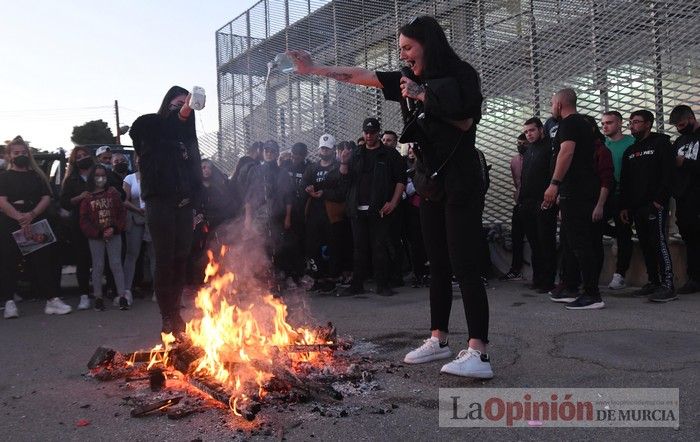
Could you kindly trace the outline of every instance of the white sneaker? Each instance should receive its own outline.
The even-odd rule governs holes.
[[[23,300],[23,299],[20,295],[16,294],[14,294],[13,297],[14,302],[17,303],[22,302]]]
[[[13,318],[17,318],[19,317],[19,313],[15,303],[13,300],[8,300],[5,305],[4,314],[4,318],[7,319]]]
[[[118,295],[113,298],[113,306],[118,307],[120,306],[119,300],[120,296],[119,297]]]
[[[91,305],[90,300],[88,295],[82,295],[81,294],[79,303],[77,307],[77,310],[85,310],[89,309]]]
[[[63,302],[60,298],[55,297],[47,301],[45,308],[45,314],[52,315],[54,314],[59,315],[67,314],[71,312],[72,308],[68,305]]]
[[[607,287],[613,290],[623,289],[626,288],[625,280],[623,276],[622,275],[618,273],[614,273],[614,274],[610,283]]]
[[[469,348],[465,350],[460,351],[456,359],[449,363],[444,365],[441,369],[441,373],[446,373],[466,377],[489,379],[493,378],[493,373],[490,362],[487,356],[476,350]]]
[[[435,337],[430,338],[425,340],[421,346],[407,354],[404,359],[404,362],[410,364],[418,364],[451,357],[453,353],[447,345],[441,347],[440,344],[439,339]]]
[[[124,296],[126,299],[129,307],[130,306],[133,304],[133,296],[130,290],[125,290]]]

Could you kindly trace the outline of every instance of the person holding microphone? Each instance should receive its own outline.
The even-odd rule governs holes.
[[[400,142],[419,142],[420,148],[416,153],[418,161],[414,183],[421,198],[420,211],[422,230],[431,272],[430,295],[431,336],[420,346],[406,355],[405,363],[421,363],[452,357],[447,341],[449,317],[452,303],[451,276],[455,275],[459,283],[469,332],[467,348],[459,352],[456,359],[442,367],[441,372],[473,378],[492,378],[493,373],[486,349],[488,341],[489,311],[485,288],[480,277],[480,250],[472,246],[481,240],[483,203],[485,186],[475,145],[476,126],[481,116],[482,93],[478,74],[474,68],[458,56],[449,44],[443,29],[432,16],[420,16],[400,28],[398,37],[400,58],[408,67],[400,71],[389,72],[371,71],[357,67],[321,66],[314,63],[309,54],[303,51],[288,51],[298,74],[318,75],[349,83],[382,89],[385,99],[400,102],[406,124]],[[341,173],[348,173],[350,155],[344,151],[341,157]]]

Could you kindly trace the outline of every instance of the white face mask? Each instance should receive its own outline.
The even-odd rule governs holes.
[[[107,178],[105,177],[95,177],[95,182],[96,186],[100,187],[104,187],[105,186],[107,182]]]

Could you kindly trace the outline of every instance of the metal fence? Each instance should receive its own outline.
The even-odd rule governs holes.
[[[398,104],[383,101],[380,91],[343,84],[323,78],[273,74],[266,85],[267,62],[286,49],[307,49],[317,62],[333,65],[355,65],[377,70],[398,69],[397,27],[418,15],[427,14],[437,17],[456,51],[480,72],[485,99],[482,119],[477,132],[477,143],[493,166],[484,222],[509,222],[512,203],[512,183],[508,165],[524,120],[533,116],[548,117],[551,94],[562,87],[573,87],[579,94],[579,111],[598,117],[605,110],[619,110],[624,116],[639,108],[649,109],[657,115],[657,131],[668,131],[667,117],[674,104],[698,105],[700,85],[700,2],[684,0],[475,0],[471,1],[303,0],[263,0],[216,32],[220,131],[216,137],[209,136],[202,145],[205,155],[213,158],[228,172],[252,141],[274,138],[286,149],[299,140],[308,144],[313,155],[318,137],[327,131],[340,140],[352,140],[361,135],[361,121],[368,116],[377,116],[385,129],[401,130]]]

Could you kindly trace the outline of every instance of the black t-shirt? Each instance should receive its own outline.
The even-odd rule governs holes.
[[[560,186],[559,191],[561,198],[584,200],[595,199],[598,191],[597,178],[594,165],[594,137],[592,129],[586,120],[579,114],[571,114],[560,122],[556,135],[555,144],[554,160],[555,164],[563,142],[572,140],[575,144],[573,157],[569,168]]]
[[[675,155],[685,157],[681,167],[677,167],[674,176],[674,196],[679,199],[696,198],[696,201],[700,201],[700,161],[699,157],[700,145],[700,127],[691,134],[680,136],[674,141]]]
[[[325,189],[324,182],[329,171],[338,166],[333,162],[327,166],[322,166],[319,161],[318,163],[309,166],[306,170],[303,178],[299,186],[304,188],[309,185],[313,185],[316,191]],[[309,208],[310,212],[325,212],[325,199],[323,195],[319,198],[309,198]]]
[[[358,206],[370,205],[373,176],[380,148],[370,149],[364,148],[364,158],[363,167],[358,178],[359,178],[358,193]]]
[[[35,208],[43,196],[51,195],[47,185],[39,175],[33,171],[21,172],[9,170],[0,174],[0,196],[5,197],[19,212],[28,212]],[[2,212],[0,216],[2,224],[6,226],[18,224]],[[41,214],[34,221],[44,218]],[[22,203],[15,203],[22,200]]]

